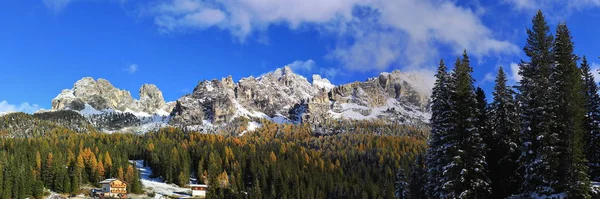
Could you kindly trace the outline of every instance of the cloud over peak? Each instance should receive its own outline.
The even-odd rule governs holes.
[[[229,1],[207,0],[165,0],[142,4],[142,15],[151,18],[161,33],[169,34],[183,32],[202,31],[211,27],[226,31],[236,40],[241,43],[250,39],[265,40],[264,34],[271,26],[280,26],[293,30],[317,30],[323,37],[331,38],[331,42],[324,57],[336,62],[345,69],[362,72],[383,71],[393,68],[414,69],[425,67],[432,69],[439,58],[439,49],[447,49],[458,56],[464,48],[475,58],[484,58],[489,56],[514,55],[519,53],[519,48],[511,41],[501,38],[481,21],[482,9],[473,10],[454,1],[426,0],[288,0],[245,0]],[[43,0],[49,9],[60,11],[75,0]],[[507,3],[516,5],[525,9],[533,6],[539,1],[503,0]],[[576,0],[583,2],[589,2],[597,0]],[[126,0],[109,0],[122,2]]]
[[[272,25],[282,25],[294,30],[304,26],[316,29],[324,35],[336,37],[337,45],[325,56],[336,61],[348,69],[359,71],[383,71],[394,65],[420,67],[437,60],[439,44],[447,46],[455,53],[460,54],[464,48],[476,57],[504,54],[516,54],[520,49],[509,41],[495,38],[491,30],[482,23],[477,14],[468,8],[459,6],[452,2],[440,2],[436,0],[294,0],[285,1],[273,0],[208,1],[190,0],[172,0],[157,5],[153,10],[155,22],[161,31],[166,32],[189,31],[190,29],[199,30],[214,27],[229,31],[232,36],[243,42],[255,33],[266,31]]]

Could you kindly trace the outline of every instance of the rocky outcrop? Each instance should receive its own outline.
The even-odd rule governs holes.
[[[176,101],[175,107],[171,113],[172,118],[170,124],[187,126],[196,125],[202,125],[206,121],[217,123],[225,122],[232,118],[235,113],[233,98],[234,92],[230,85],[231,77],[220,81],[216,80],[207,81],[207,80],[201,82],[197,85],[192,94],[185,95]]]
[[[175,103],[166,103],[160,90],[154,84],[144,84],[139,91],[140,99],[137,100],[132,97],[129,91],[123,90],[116,88],[107,80],[100,78],[97,81],[90,77],[85,77],[75,83],[72,89],[64,89],[57,97],[52,100],[52,110],[75,110],[80,111],[84,109],[86,103],[97,110],[102,110],[109,109],[121,111],[140,112],[150,114],[165,112],[170,112]]]
[[[224,124],[237,117],[264,118],[279,122],[305,122],[316,124],[332,119],[385,119],[390,121],[417,122],[426,122],[429,118],[428,111],[429,91],[422,91],[414,88],[419,84],[425,85],[422,78],[398,71],[390,73],[382,73],[379,77],[371,78],[364,82],[355,82],[335,87],[326,79],[316,75],[312,75],[312,83],[302,76],[294,73],[289,67],[284,67],[257,78],[253,77],[242,78],[236,85],[229,76],[220,80],[203,81],[198,84],[192,93],[178,99],[169,124],[180,126],[202,125],[207,123],[216,124]]]
[[[220,80],[203,81],[199,83],[191,94],[184,96],[177,101],[177,105],[172,114],[171,124],[178,125],[200,125],[206,121],[209,122],[219,124],[230,121],[236,117],[242,116],[251,117],[284,118],[292,122],[292,118],[300,118],[295,114],[301,114],[291,110],[303,101],[309,101],[318,91],[307,79],[295,73],[288,67],[284,67],[257,78],[253,77],[243,78],[236,84],[233,82],[231,77],[223,78]]]
[[[141,111],[151,113],[166,106],[166,103],[163,97],[162,93],[155,85],[151,84],[145,84],[140,88],[139,93],[140,98],[139,103],[141,110]]]
[[[247,77],[235,82],[231,76],[218,79],[200,81],[191,93],[181,97],[175,102],[165,102],[162,92],[153,84],[144,84],[139,90],[140,99],[134,99],[128,91],[116,88],[106,80],[86,77],[76,82],[73,88],[63,90],[52,102],[52,111],[61,110],[74,110],[85,116],[87,120],[99,130],[112,131],[119,131],[123,129],[133,129],[136,133],[151,130],[169,125],[173,126],[200,129],[226,127],[240,117],[245,117],[255,121],[262,118],[281,123],[308,123],[314,125],[324,124],[331,120],[382,120],[394,123],[427,123],[430,116],[428,109],[431,88],[427,88],[425,80],[418,75],[399,71],[384,73],[363,82],[356,82],[335,86],[328,80],[318,75],[313,75],[310,82],[304,77],[293,72],[290,67],[284,67],[258,77]]]

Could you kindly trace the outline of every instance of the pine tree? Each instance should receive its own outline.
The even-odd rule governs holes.
[[[505,198],[513,194],[517,193],[521,181],[521,177],[518,173],[518,158],[520,154],[518,145],[519,139],[520,124],[518,118],[517,105],[514,97],[515,93],[511,88],[506,85],[507,78],[501,66],[495,81],[496,84],[493,93],[493,101],[490,106],[490,110],[489,114],[490,120],[490,134],[488,142],[489,152],[486,158],[488,164],[489,172],[492,188],[492,198]]]
[[[548,169],[550,160],[542,153],[542,146],[548,144],[541,138],[547,138],[546,133],[550,132],[551,121],[550,108],[547,104],[549,95],[548,89],[551,66],[553,59],[551,52],[553,37],[549,32],[550,30],[541,11],[538,11],[532,21],[533,25],[532,28],[527,30],[528,37],[527,42],[524,48],[526,55],[530,58],[529,62],[521,61],[519,68],[519,73],[522,77],[518,87],[520,94],[518,99],[520,104],[522,129],[521,135],[522,147],[521,151],[520,162],[524,168],[523,175],[524,180],[521,186],[521,192],[524,198],[536,193],[547,194],[553,192],[550,182],[553,174]]]
[[[582,79],[583,83],[586,113],[586,119],[584,124],[585,130],[584,140],[586,141],[586,145],[585,150],[589,168],[589,174],[591,179],[598,181],[600,180],[600,97],[598,94],[598,88],[597,86],[589,65],[585,56],[584,56],[581,63]]]
[[[130,189],[132,193],[142,193],[142,188],[143,188],[140,180],[139,171],[140,170],[136,169],[134,171],[134,175],[132,179],[132,182],[130,183],[131,189]],[[134,168],[136,168],[135,162],[134,164]]]
[[[106,170],[105,174],[106,178],[108,178],[113,177],[112,170],[113,170],[113,166],[112,159],[109,152],[107,151],[106,151],[104,156],[105,170]]]
[[[398,199],[409,199],[410,194],[409,183],[409,177],[406,170],[402,168],[400,168],[396,175],[395,193],[395,197]]]
[[[567,191],[567,198],[590,198],[590,185],[589,178],[587,174],[588,169],[583,151],[584,146],[583,137],[585,133],[584,124],[585,114],[583,84],[581,80],[581,71],[576,65],[577,57],[573,52],[573,44],[571,34],[565,22],[558,25],[556,32],[556,39],[554,43],[553,50],[555,57],[555,67],[551,77],[554,84],[551,89],[554,94],[552,102],[556,102],[553,111],[556,121],[551,135],[549,144],[555,144],[543,146],[552,154],[550,161],[552,166],[557,166],[553,180],[556,183],[553,188],[559,193]]]
[[[450,157],[444,155],[445,152],[444,143],[447,136],[452,127],[450,121],[450,101],[449,101],[451,93],[451,77],[448,73],[443,60],[441,60],[437,70],[436,79],[431,98],[432,100],[431,106],[432,114],[430,122],[431,130],[430,136],[428,141],[429,147],[426,154],[427,176],[427,182],[426,189],[428,194],[428,198],[439,198],[443,196],[441,180],[443,169],[442,167],[450,162]]]
[[[484,144],[480,134],[480,129],[476,126],[477,120],[477,103],[474,86],[473,85],[474,81],[471,75],[473,69],[470,65],[470,61],[465,49],[462,60],[457,60],[452,76],[453,82],[453,92],[451,96],[451,114],[450,120],[454,128],[446,136],[448,140],[443,142],[447,151],[444,155],[453,158],[450,162],[444,166],[442,181],[443,182],[444,198],[484,198],[490,195],[489,179],[486,174],[485,151]]]
[[[69,170],[70,184],[71,185],[70,190],[71,193],[76,194],[78,193],[80,189],[81,179],[81,174],[83,170],[82,169],[79,164],[80,162],[78,161],[79,163],[74,163],[74,162],[69,166]]]
[[[425,175],[426,175],[424,158],[422,154],[419,154],[416,158],[414,163],[412,164],[409,182],[410,198],[413,199],[422,199],[426,198],[425,186],[426,182]]]
[[[476,96],[477,106],[477,121],[476,125],[480,130],[483,139],[484,138],[490,133],[487,133],[488,129],[488,117],[489,117],[487,100],[486,97],[485,93],[483,89],[479,87],[477,87],[475,92]],[[485,138],[484,141],[486,140]]]
[[[259,180],[255,179],[253,183],[251,198],[254,198],[258,199],[263,198],[262,191],[261,186],[260,188]]]

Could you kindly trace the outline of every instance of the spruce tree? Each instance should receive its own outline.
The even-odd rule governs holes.
[[[515,93],[511,88],[506,85],[507,78],[501,66],[495,81],[495,85],[493,93],[493,101],[490,105],[490,110],[489,114],[490,120],[490,132],[489,141],[486,142],[490,148],[487,158],[489,170],[489,175],[491,182],[493,198],[505,198],[517,192],[520,184],[520,176],[518,173],[518,165],[517,161],[520,154],[518,145],[519,141],[518,139],[520,126],[516,102],[514,98]]]
[[[557,166],[556,170],[551,172],[555,174],[552,180],[556,183],[553,187],[557,193],[567,192],[567,198],[590,198],[590,182],[587,174],[588,170],[585,159],[583,137],[585,133],[584,124],[585,114],[583,84],[581,80],[581,72],[576,63],[577,57],[573,52],[573,44],[571,34],[565,22],[558,25],[556,32],[556,39],[554,43],[553,50],[555,57],[555,67],[551,76],[554,83],[551,89],[554,95],[550,103],[555,104],[552,110],[556,119],[555,124],[549,139],[549,144],[556,144],[544,146],[545,150],[551,153],[551,166]]]
[[[425,168],[425,164],[423,154],[419,154],[416,158],[414,163],[412,164],[409,182],[410,198],[413,199],[422,199],[426,198],[425,185],[426,181],[425,177],[426,173]]]
[[[410,194],[409,183],[409,177],[406,170],[402,168],[400,168],[396,175],[395,192],[395,198],[398,199],[409,199]]]
[[[549,194],[553,192],[551,185],[551,179],[554,174],[549,171],[549,164],[550,160],[542,153],[542,146],[547,144],[543,138],[548,138],[547,134],[552,126],[552,118],[550,115],[550,106],[547,105],[549,94],[548,90],[549,86],[549,79],[553,61],[551,49],[552,47],[553,37],[549,32],[550,30],[541,11],[538,11],[532,21],[533,25],[532,28],[527,30],[527,42],[524,48],[525,54],[531,59],[527,62],[522,60],[519,66],[519,73],[522,77],[519,83],[518,88],[520,92],[519,99],[522,127],[521,136],[522,146],[520,159],[519,161],[524,169],[523,174],[524,181],[521,186],[521,191],[524,197],[526,197],[536,193],[541,194]]]
[[[486,97],[485,93],[483,89],[479,87],[477,87],[475,92],[476,96],[477,106],[477,114],[476,112],[477,117],[477,121],[475,125],[476,125],[479,130],[481,136],[483,140],[487,147],[485,148],[489,149],[489,146],[494,142],[496,142],[489,138],[491,138],[491,133],[489,133],[489,119],[488,106]]]
[[[491,191],[489,185],[485,160],[485,155],[484,144],[480,134],[480,130],[477,126],[477,102],[475,93],[475,89],[473,85],[474,81],[471,75],[473,70],[470,64],[471,63],[465,49],[462,60],[458,59],[452,75],[453,83],[453,91],[451,97],[451,122],[454,127],[447,136],[448,140],[444,144],[448,145],[447,150],[448,154],[452,159],[444,168],[442,180],[443,180],[444,198],[485,198],[489,196]]]
[[[432,114],[430,122],[431,130],[430,136],[428,140],[429,147],[427,151],[425,163],[427,166],[427,184],[425,188],[429,198],[438,198],[442,197],[442,181],[441,181],[443,169],[442,167],[450,161],[450,157],[443,155],[446,151],[444,147],[444,143],[451,128],[450,117],[450,107],[451,83],[450,76],[447,71],[447,68],[443,60],[440,60],[439,66],[437,70],[436,81],[432,93],[432,98],[431,108]]]
[[[582,79],[583,83],[586,113],[585,123],[584,124],[585,130],[584,139],[586,143],[585,151],[588,162],[590,178],[597,181],[600,180],[600,97],[598,94],[598,88],[589,65],[585,56],[584,56],[581,63]]]

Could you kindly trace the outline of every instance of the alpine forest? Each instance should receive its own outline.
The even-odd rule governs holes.
[[[600,103],[597,55],[579,55],[568,24],[562,20],[552,31],[545,14],[538,10],[526,29],[527,37],[521,51],[517,46],[514,54],[523,53],[523,60],[508,67],[497,66],[480,81],[475,80],[483,49],[452,49],[452,61],[436,54],[429,74],[409,71],[382,72],[359,81],[335,85],[333,78],[315,74],[310,78],[303,77],[317,67],[314,61],[295,62],[267,73],[247,72],[259,76],[239,77],[238,71],[226,71],[238,76],[198,81],[197,85],[168,96],[152,84],[144,84],[137,95],[115,87],[107,79],[86,77],[77,81],[71,89],[64,89],[52,100],[50,109],[20,110],[30,105],[15,106],[0,100],[0,123],[0,199],[128,198],[327,199],[600,199]],[[271,15],[281,14],[275,4],[292,4],[300,1],[281,1],[259,11],[235,15],[237,8],[223,13],[218,9],[229,9],[230,4],[256,4],[269,1],[216,1],[175,0],[152,3],[145,7],[160,6],[129,13],[140,18],[161,13],[153,25],[162,27],[154,36],[167,40],[187,36],[195,31],[234,31],[233,36],[245,35],[256,26],[261,27],[260,42],[232,39],[246,47],[258,43],[269,46],[269,24],[254,20],[273,20],[283,28],[304,29],[306,24]],[[368,58],[373,55],[382,59],[403,55],[397,51],[373,50],[377,47],[399,47],[401,43],[388,42],[397,37],[416,37],[409,32],[388,37],[387,33],[396,33],[394,24],[380,27],[389,11],[374,2],[367,1],[347,12],[335,12],[335,25],[352,16],[367,17],[344,22],[342,36],[357,35],[351,40],[375,52],[360,49],[340,50],[347,43],[333,45],[337,49],[326,59],[364,60],[355,64],[376,64],[397,62]],[[135,75],[160,75],[183,79],[187,72],[158,74],[135,63],[121,71],[133,80]],[[435,9],[450,13],[466,11],[452,2],[436,5],[416,1],[424,10]],[[233,60],[244,55],[205,44],[212,49],[201,51],[209,56],[226,50]],[[419,50],[418,45],[432,45],[436,42],[424,38],[402,50]],[[320,74],[337,74],[339,78],[356,78],[336,71],[322,68]],[[417,32],[444,40],[433,28]],[[108,1],[125,9],[134,4],[128,1]],[[339,28],[334,25],[316,29],[319,35]],[[328,6],[347,1],[323,0],[313,3]],[[105,3],[101,1],[77,1],[73,6]],[[186,25],[185,35],[173,34],[177,27]],[[305,53],[312,50],[289,48],[290,53]],[[215,74],[221,68],[210,66],[205,74]],[[286,15],[302,15],[307,13],[285,10]],[[153,47],[142,49],[140,53],[163,50]],[[60,1],[57,13],[71,1]],[[382,1],[395,5],[413,1]],[[468,11],[465,20],[481,13]],[[133,81],[116,80],[116,84],[127,85]],[[374,74],[371,70],[360,70],[361,75]],[[321,15],[300,20],[321,20]],[[443,18],[444,26],[456,24]],[[408,24],[428,26],[416,20]],[[168,5],[181,3],[181,7],[161,6]],[[162,85],[177,84],[174,79]],[[251,5],[238,9],[254,9]],[[261,14],[269,16],[249,18]],[[229,27],[237,19],[242,21]],[[8,77],[0,72],[0,79]],[[367,39],[378,40],[370,44]]]

